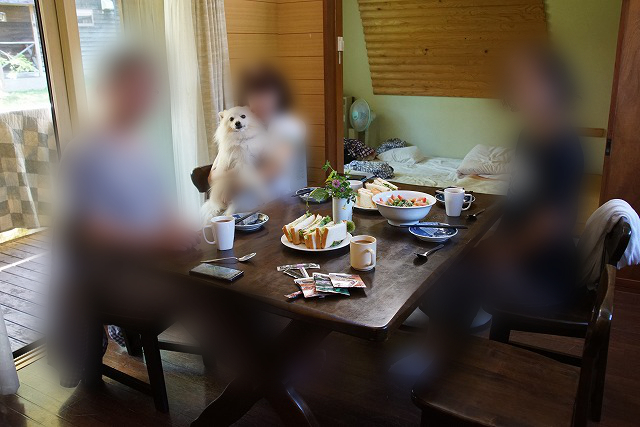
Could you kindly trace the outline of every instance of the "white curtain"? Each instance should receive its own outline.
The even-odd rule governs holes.
[[[224,0],[193,0],[194,8],[195,34],[197,41],[197,48],[203,108],[205,119],[205,128],[210,158],[213,159],[217,153],[214,137],[215,130],[218,123],[218,113],[232,105],[232,94],[230,85],[229,56],[225,15],[224,10]]]
[[[2,310],[0,310],[0,395],[6,395],[15,393],[19,387],[19,382],[8,336]]]
[[[217,124],[218,112],[229,104],[231,95],[229,88],[228,70],[229,64],[223,0],[164,0],[167,56],[171,96],[172,128],[176,180],[179,206],[189,214],[197,215],[202,202],[201,197],[189,178],[193,168],[211,163],[215,154],[212,132]]]

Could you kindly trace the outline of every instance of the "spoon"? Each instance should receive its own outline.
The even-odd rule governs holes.
[[[205,260],[201,261],[203,263],[208,263],[220,261],[225,260],[234,259],[239,262],[245,262],[249,260],[254,257],[257,253],[251,253],[240,257],[226,257],[222,258]]]
[[[444,244],[439,244],[439,245],[423,253],[416,253],[416,256],[425,260],[426,261],[430,255],[444,247]]]
[[[467,215],[467,219],[470,220],[476,220],[479,215],[485,211],[485,209],[482,209],[477,212],[472,214]]]

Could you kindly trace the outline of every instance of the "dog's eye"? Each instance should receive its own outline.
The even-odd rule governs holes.
[[[246,115],[241,115],[241,118],[244,119],[246,118]]]
[[[229,119],[231,122],[234,121],[234,117],[230,117],[230,119]]]

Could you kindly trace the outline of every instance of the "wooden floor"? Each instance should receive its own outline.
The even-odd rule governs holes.
[[[8,242],[0,244],[0,307],[3,313],[12,349],[15,351],[43,337],[43,329],[42,320],[44,316],[44,307],[49,280],[48,267],[48,239],[45,233],[37,233]]]
[[[168,415],[156,413],[150,398],[107,379],[105,388],[99,391],[90,391],[82,388],[65,389],[58,386],[55,374],[42,359],[20,370],[21,387],[17,395],[0,397],[0,426],[130,426],[184,426],[194,419],[210,400],[219,394],[230,379],[230,374],[220,367],[206,373],[198,356],[162,352],[171,411]],[[321,425],[334,426],[396,426],[419,425],[419,413],[409,398],[410,383],[388,378],[385,374],[388,364],[412,339],[411,334],[397,333],[387,343],[372,343],[338,334],[331,334],[324,343],[328,361],[307,378],[298,378],[296,387],[312,408]],[[640,419],[640,294],[617,292],[615,298],[615,311],[606,386],[603,421],[599,425],[605,427],[637,426]],[[111,342],[105,362],[141,379],[147,379],[142,360],[130,357]],[[237,424],[243,426],[279,425],[280,421],[265,401],[261,401]],[[581,340],[547,337],[532,339],[530,335],[519,334],[519,340],[539,345],[546,345],[574,353],[580,353]],[[166,334],[174,340],[181,334],[175,328]]]

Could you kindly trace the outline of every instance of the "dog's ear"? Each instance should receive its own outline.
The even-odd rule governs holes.
[[[227,111],[225,110],[218,113],[218,115],[220,120],[222,120],[224,116],[224,113]]]

